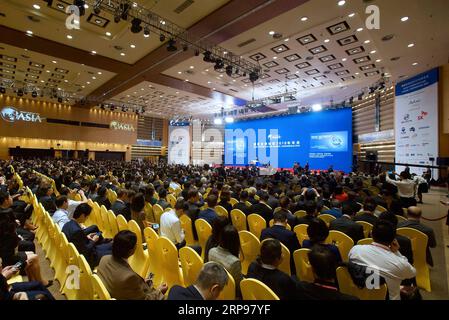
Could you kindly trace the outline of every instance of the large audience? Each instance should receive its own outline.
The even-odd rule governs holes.
[[[346,266],[355,282],[366,280],[367,268],[376,270],[388,289],[387,299],[396,300],[404,298],[404,288],[416,287],[411,239],[397,234],[397,228],[409,226],[428,235],[427,262],[433,264],[430,248],[436,247],[434,231],[420,222],[421,208],[417,206],[416,196],[421,203],[425,179],[413,177],[407,169],[399,174],[384,172],[375,176],[358,173],[345,174],[332,170],[324,172],[313,172],[297,166],[292,170],[281,171],[271,176],[259,176],[257,167],[235,168],[171,165],[141,161],[122,162],[75,160],[18,160],[0,162],[0,254],[2,265],[0,280],[0,300],[39,299],[54,299],[47,287],[53,286],[53,281],[42,277],[34,239],[37,227],[30,220],[34,207],[21,198],[25,187],[29,188],[62,231],[95,270],[113,299],[161,300],[165,299],[217,299],[232,275],[235,282],[237,299],[242,297],[239,284],[245,278],[258,279],[271,288],[280,299],[323,300],[344,300],[357,298],[340,292],[336,272],[339,266]],[[97,226],[83,226],[92,211],[89,199],[129,221],[134,220],[142,231],[149,226],[174,243],[178,250],[188,245],[180,219],[185,214],[191,219],[194,241],[198,240],[197,219],[205,219],[212,227],[212,233],[204,247],[189,244],[203,258],[205,263],[195,283],[187,288],[179,286],[168,288],[166,284],[153,285],[153,274],[144,279],[134,272],[127,261],[136,250],[136,234],[129,230],[118,232],[113,239],[105,238]],[[262,217],[267,226],[259,236],[261,243],[259,256],[245,269],[242,265],[242,250],[238,230],[230,220],[217,212],[219,205],[229,213],[236,208],[246,215],[256,213]],[[302,248],[310,249],[308,256],[315,280],[311,282],[301,281],[296,274],[293,252]],[[326,241],[331,230],[341,231],[352,239],[354,244],[346,260],[336,245]],[[158,204],[165,210],[158,226],[143,208]],[[279,270],[283,259],[282,244],[291,252],[290,265],[291,275]],[[300,242],[293,229],[299,225],[307,225],[307,238]],[[18,274],[26,275],[29,281],[9,284],[8,280]],[[112,204],[107,196],[108,189],[116,192],[117,198]],[[370,234],[366,234],[360,220],[373,226]],[[372,238],[372,245],[357,245],[358,240]],[[178,196],[173,207],[167,197],[170,193]],[[329,224],[319,215],[330,215],[332,219]],[[398,216],[407,216],[405,220],[398,223]],[[54,179],[53,186],[43,176]],[[23,181],[22,187],[15,176],[20,176]]]

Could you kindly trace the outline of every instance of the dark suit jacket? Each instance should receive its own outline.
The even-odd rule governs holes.
[[[296,300],[360,300],[353,296],[348,295],[341,293],[338,290],[327,287],[335,287],[335,284],[321,283],[321,284],[327,286],[325,287],[321,286],[315,283],[301,282],[297,282],[297,293]]]
[[[315,220],[315,217],[310,215],[307,215],[301,218],[298,218],[297,221],[296,225],[304,224],[309,225],[314,218]]]
[[[251,214],[250,207],[246,206],[247,205],[243,202],[239,202],[237,203],[233,206],[233,209],[238,209],[240,210],[247,215]]]
[[[350,207],[353,214],[357,213],[358,212],[362,209],[360,205],[354,200],[348,200],[344,202],[344,204]]]
[[[73,243],[76,248],[80,254],[83,254],[86,259],[91,266],[96,266],[98,263],[98,259],[95,246],[95,242],[94,242],[87,238],[87,236],[79,224],[75,220],[71,220],[65,224],[62,231],[66,236],[68,241]]]
[[[225,208],[228,212],[229,215],[233,207],[232,206],[229,202],[225,202],[221,201],[216,205],[219,205]]]
[[[122,201],[117,200],[112,204],[111,209],[114,213],[116,215],[121,215],[125,216],[126,204]]]
[[[253,204],[250,208],[250,213],[255,213],[261,215],[266,221],[267,225],[272,218],[273,220],[273,210],[269,208],[266,204],[260,203],[256,203],[258,204]]]
[[[111,209],[111,204],[109,200],[106,196],[103,197],[97,196],[94,201],[96,201],[99,205],[101,208],[101,205],[104,205],[108,211],[109,210]]]
[[[433,229],[420,223],[419,221],[415,220],[409,220],[407,221],[401,222],[398,224],[398,228],[404,228],[402,227],[412,228],[422,232],[428,236],[428,244],[426,252],[427,259],[427,263],[431,266],[433,266],[433,259],[429,248],[433,248],[436,247],[436,242],[435,235]]]
[[[198,205],[199,204],[188,202],[189,210],[188,208],[187,215],[191,220],[192,221],[192,225],[193,235],[195,240],[198,240],[198,237],[196,229],[194,224],[199,215],[200,209]]]
[[[279,207],[279,200],[273,196],[271,195],[268,200],[267,203],[273,210],[278,207]]]
[[[366,212],[362,214],[354,217],[353,220],[356,221],[364,221],[369,223],[373,225],[377,222],[378,218],[372,214]]]
[[[386,201],[381,197],[377,195],[378,196],[373,197],[376,203],[381,206],[387,209],[388,209],[388,205]]]
[[[202,296],[196,288],[192,285],[186,288],[176,285],[171,288],[171,289],[168,296],[168,300],[204,300]]]
[[[277,269],[266,269],[257,261],[250,263],[248,270],[247,278],[254,278],[262,282],[272,289],[281,300],[292,300],[295,298],[296,288],[296,284],[294,280],[289,276],[285,273]]]
[[[217,213],[212,209],[211,208],[207,208],[199,213],[198,218],[199,219],[203,219],[207,221],[211,226],[213,222],[218,217]]]
[[[401,254],[407,258],[410,264],[413,264],[413,254],[411,240],[408,238],[404,236],[396,234],[396,238],[399,244],[400,248],[399,250]]]
[[[358,241],[364,238],[365,238],[363,230],[363,227],[345,216],[342,216],[342,217],[335,220],[331,221],[330,226],[330,230],[334,230],[342,232],[349,236],[354,241],[354,245],[356,245]]]

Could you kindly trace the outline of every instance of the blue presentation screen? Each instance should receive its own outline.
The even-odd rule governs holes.
[[[225,126],[225,165],[241,166],[250,164],[269,165],[278,168],[292,168],[296,161],[303,167],[308,161],[310,169],[321,170],[327,170],[331,164],[335,170],[340,170],[350,173],[352,164],[352,108],[333,110],[262,119],[236,122]]]

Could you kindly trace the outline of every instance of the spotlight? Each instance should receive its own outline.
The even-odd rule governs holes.
[[[99,15],[101,11],[100,6],[103,0],[97,0],[94,5],[93,8],[94,13],[97,15]]]
[[[259,78],[258,74],[257,73],[253,71],[253,73],[252,71],[249,75],[249,78],[251,82],[256,82]]]
[[[140,24],[142,23],[141,19],[135,18],[134,18],[131,23],[132,24],[131,28],[131,32],[133,33],[137,33],[141,32],[143,28],[142,27]]]
[[[60,103],[64,102],[62,101],[64,100],[60,97],[58,97],[57,101]]]
[[[211,57],[211,52],[209,51],[207,51],[203,53],[204,55],[203,61],[206,62],[212,62]]]
[[[85,14],[85,1],[83,0],[74,0],[73,3],[73,4],[79,8],[79,12],[80,16],[86,15]]]
[[[1,94],[5,94],[6,93],[6,89],[4,87],[0,87],[0,92]]]
[[[114,15],[114,21],[115,23],[119,23],[121,21],[121,17],[120,12],[121,11],[117,10]]]
[[[349,102],[350,105],[352,105],[354,101],[354,97],[350,97]]]
[[[164,42],[166,38],[164,34],[160,34],[160,39],[159,37],[160,41],[160,42]]]
[[[130,5],[127,3],[124,3],[120,4],[121,19],[125,20],[125,22],[128,18],[128,12],[130,8]]]
[[[48,7],[51,7],[53,3],[53,0],[44,0],[44,2],[46,2]]]
[[[386,83],[382,82],[379,87],[379,90],[384,90],[385,88],[385,84]]]
[[[170,39],[168,42],[167,51],[172,52],[177,51],[176,42],[174,39]]]
[[[147,27],[145,27],[144,30],[144,37],[148,38],[150,35],[150,29]]]
[[[376,88],[374,87],[370,87],[369,90],[370,88],[369,94],[373,94],[374,93]]]
[[[18,97],[22,97],[24,93],[23,89],[18,89],[17,91],[17,95]]]
[[[196,49],[195,52],[195,56],[199,56],[200,53],[198,49]]]
[[[100,110],[105,110],[105,107],[102,103],[100,107],[102,109]]]
[[[38,96],[37,92],[35,91],[32,92],[32,97],[35,98]]]
[[[363,98],[364,93],[363,92],[359,94],[358,97],[358,101],[361,101]]]
[[[322,105],[320,104],[316,104],[312,105],[312,110],[316,112],[321,111],[322,109]]]
[[[233,67],[230,65],[229,64],[226,68],[226,74],[231,77],[233,72]]]
[[[224,67],[224,63],[223,60],[219,59],[217,60],[216,61],[214,67],[215,70],[219,70],[223,68]]]

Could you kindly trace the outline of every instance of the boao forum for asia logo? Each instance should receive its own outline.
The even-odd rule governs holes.
[[[1,111],[1,117],[4,121],[8,122],[13,123],[17,121],[34,122],[42,122],[42,119],[38,113],[27,112],[25,111],[21,111],[11,106],[5,106]]]

